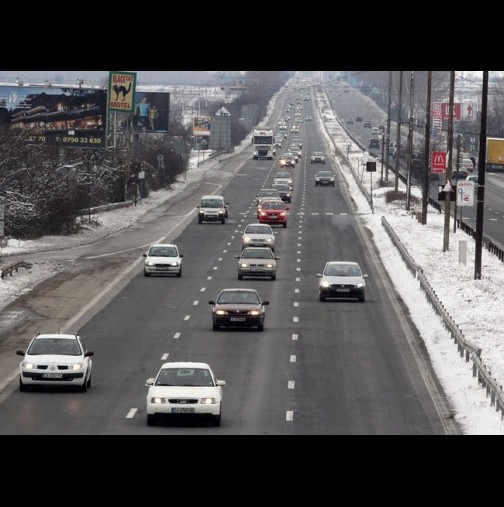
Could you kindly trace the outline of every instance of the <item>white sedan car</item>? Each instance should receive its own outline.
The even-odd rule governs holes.
[[[146,253],[143,254],[144,259],[144,276],[149,276],[153,274],[175,274],[180,278],[182,275],[182,259],[183,255],[179,253],[177,246],[173,244],[153,244]]]
[[[220,426],[221,421],[222,388],[226,381],[216,379],[215,375],[208,364],[199,362],[167,362],[162,365],[156,377],[148,379],[145,385],[149,387],[147,397],[147,422],[149,426],[155,425],[158,420],[179,419],[194,419],[209,420],[213,426]]]
[[[319,301],[325,301],[330,298],[358,299],[359,302],[365,302],[365,290],[366,286],[365,279],[369,276],[363,273],[358,263],[351,261],[330,261],[325,264],[323,273],[316,275],[320,278],[319,285]]]
[[[26,351],[16,351],[17,355],[23,356],[23,360],[20,364],[19,391],[25,391],[31,386],[75,387],[84,392],[91,386],[92,361],[90,357],[95,354],[87,350],[81,337],[77,334],[37,334],[32,339]]]
[[[256,247],[269,247],[274,253],[275,247],[275,237],[278,233],[272,230],[271,226],[268,224],[253,223],[246,226],[242,233],[242,248],[253,246]]]

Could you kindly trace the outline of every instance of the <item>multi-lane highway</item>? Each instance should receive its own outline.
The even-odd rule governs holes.
[[[344,127],[354,139],[376,157],[381,158],[382,154],[381,146],[382,138],[380,134],[380,149],[368,149],[368,143],[371,136],[371,128],[364,128],[364,122],[356,122],[355,117],[360,116],[365,120],[369,120],[373,126],[386,125],[387,115],[376,103],[356,89],[351,88],[349,92],[343,92],[343,84],[337,81],[329,81],[324,87],[334,110]],[[504,203],[502,197],[504,189],[504,173],[486,172],[485,177],[484,214],[484,228],[483,235],[504,250]],[[476,193],[474,199],[474,207],[456,207],[457,218],[462,217],[463,222],[476,229]],[[441,175],[439,179],[430,180],[429,195],[432,199],[437,200],[440,185],[444,186],[446,182],[445,176]],[[423,147],[424,129],[415,126],[414,130],[415,142],[418,147]],[[401,144],[403,148],[407,147],[408,131],[408,125],[402,125],[401,132]],[[397,138],[397,123],[392,120],[390,140],[396,144]],[[405,175],[407,167],[403,159],[400,166],[400,172]],[[396,164],[395,159],[390,156],[390,167],[395,170]],[[389,172],[389,184],[393,184],[394,173]],[[423,185],[419,180],[412,178],[413,185]],[[452,213],[455,212],[455,203],[451,204]],[[348,118],[352,119],[354,123],[347,123]],[[380,170],[380,162],[377,169]],[[441,205],[445,204],[441,200]]]
[[[12,353],[11,373],[18,361],[14,350],[22,349],[34,332],[79,331],[93,352],[93,385],[87,393],[46,390],[20,393],[15,376],[0,392],[0,434],[98,434],[102,435],[157,434],[454,434],[459,432],[408,313],[395,292],[369,237],[360,225],[328,147],[315,121],[302,123],[303,157],[292,171],[294,187],[287,228],[277,227],[277,280],[238,280],[235,256],[241,249],[240,230],[257,219],[253,200],[258,189],[268,186],[278,168],[278,160],[253,160],[250,148],[228,160],[219,170],[146,215],[137,227],[88,247],[44,255],[74,262],[74,269],[44,283],[5,309],[18,315],[17,321],[0,327],[0,354]],[[163,361],[201,361],[209,363],[219,379],[225,379],[222,424],[219,428],[196,424],[171,424],[149,428],[146,423],[146,379],[155,375]],[[263,330],[212,330],[209,302],[225,287],[253,287],[269,302]],[[365,302],[349,301],[319,302],[316,277],[327,260],[356,260],[369,276]],[[184,256],[183,277],[144,277],[140,258],[148,244],[162,240],[175,242]],[[230,205],[227,223],[198,224],[195,211],[201,195],[210,193],[223,194]],[[314,174],[321,167],[308,163],[312,151],[325,151],[329,156],[324,169],[334,169],[337,180],[336,187],[315,187]],[[296,100],[294,92],[280,96],[270,122],[275,124],[283,114],[285,101]],[[304,115],[315,115],[312,100],[302,102]]]

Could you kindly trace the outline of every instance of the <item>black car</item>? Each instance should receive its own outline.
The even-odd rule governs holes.
[[[286,183],[275,183],[271,185],[271,188],[278,190],[279,195],[280,193],[280,198],[285,202],[291,203],[291,191],[290,186]]]
[[[319,171],[315,176],[315,186],[323,185],[326,186],[335,186],[335,180],[334,173],[331,171]]]
[[[371,138],[369,141],[368,148],[371,149],[378,149],[380,148],[380,144],[379,139],[375,138]]]

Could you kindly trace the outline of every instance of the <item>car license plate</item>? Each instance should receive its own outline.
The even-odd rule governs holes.
[[[246,318],[244,317],[231,317],[230,320],[232,322],[245,322],[246,320]]]
[[[217,215],[210,214],[206,216],[208,217],[206,218],[211,219],[216,219],[217,217]]]
[[[337,287],[336,292],[350,292],[350,289],[346,288],[338,288]]]
[[[62,373],[44,373],[43,375],[42,373],[42,378],[62,378]]]
[[[277,215],[270,215],[270,218],[273,219],[277,219],[278,218]]]
[[[195,411],[195,409],[191,407],[173,407],[172,409],[172,413],[194,413]]]

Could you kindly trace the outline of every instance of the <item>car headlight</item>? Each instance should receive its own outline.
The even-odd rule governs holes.
[[[320,177],[319,179],[317,176],[316,181],[320,181]]]
[[[358,288],[362,288],[366,285],[365,284],[361,282],[355,285],[357,286],[356,287]]]
[[[269,268],[273,268],[273,264],[272,263],[268,263],[267,266]]]
[[[208,397],[204,398],[201,398],[199,402],[202,404],[210,405],[212,404],[216,404],[217,402],[216,398]]]
[[[267,242],[272,243],[273,241],[270,237],[269,239],[268,237]]]
[[[179,266],[179,262],[178,261],[174,261],[169,264],[173,267],[177,267]]]
[[[153,397],[150,399],[150,403],[153,404],[166,404],[167,402],[166,398],[160,397]]]
[[[244,262],[240,263],[240,265],[243,269],[244,268],[248,267],[248,263]]]
[[[261,312],[257,310],[251,310],[249,313],[249,315],[254,316],[260,315]]]
[[[215,313],[217,315],[226,315],[227,313],[226,311],[222,310],[216,310]]]
[[[198,213],[200,214],[204,214],[204,210],[200,209]]]
[[[37,364],[31,362],[25,361],[22,362],[22,367],[28,369],[36,369],[38,368]]]
[[[70,365],[68,369],[71,370],[80,370],[84,369],[85,366],[83,362],[77,362],[79,363],[75,363],[71,365]]]
[[[330,285],[328,281],[324,280],[323,279],[320,283],[320,285],[322,288],[326,288]]]
[[[145,263],[148,266],[154,266],[154,262],[150,260],[146,260]]]
[[[244,244],[245,243],[249,243],[251,240],[251,238],[245,237],[243,239]]]

